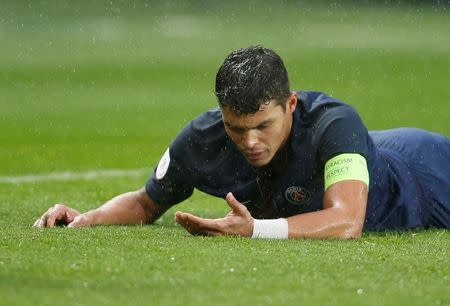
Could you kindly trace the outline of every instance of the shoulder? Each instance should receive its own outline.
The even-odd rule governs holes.
[[[216,108],[203,113],[188,123],[177,136],[170,146],[171,155],[177,155],[181,158],[186,160],[190,157],[196,159],[206,154],[212,154],[216,151],[220,151],[228,142],[222,119],[220,108]]]
[[[299,105],[296,110],[297,115],[300,123],[308,125],[314,129],[324,128],[336,121],[346,120],[349,124],[354,121],[359,124],[361,120],[359,115],[355,108],[348,104],[325,93],[316,91],[299,91],[297,92],[299,99]]]
[[[215,133],[224,131],[224,128],[222,118],[222,114],[220,109],[221,108],[217,107],[203,113],[191,121],[188,127],[189,131],[194,134],[198,134],[202,136]]]
[[[368,131],[355,108],[348,104],[321,92],[311,92],[303,91],[299,93],[299,106],[297,111],[298,122],[300,122],[300,127],[296,127],[304,132],[299,134],[307,135],[313,148],[319,151],[323,162],[332,156],[341,153],[358,152],[365,156],[367,149],[367,143]]]
[[[204,145],[209,142],[214,142],[220,139],[223,139],[226,135],[222,119],[222,116],[220,108],[215,108],[203,113],[188,123],[184,128],[179,134],[176,139],[177,141],[186,142],[187,145],[192,145],[199,144]]]

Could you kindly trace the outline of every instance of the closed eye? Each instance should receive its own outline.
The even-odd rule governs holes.
[[[244,133],[246,129],[238,127],[230,126],[228,126],[228,129],[235,133],[240,134]]]
[[[264,123],[259,125],[255,128],[258,130],[262,130],[266,128],[271,124],[269,123]]]
[[[242,134],[246,132],[248,130],[253,130],[251,129],[258,130],[263,130],[269,127],[273,122],[273,120],[267,120],[263,122],[255,127],[251,128],[246,128],[232,125],[228,123],[225,123],[225,126],[231,131],[238,134]]]

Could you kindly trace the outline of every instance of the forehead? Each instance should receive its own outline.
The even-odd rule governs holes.
[[[283,112],[282,107],[274,102],[271,102],[267,104],[262,104],[260,108],[256,113],[250,114],[246,114],[238,113],[234,111],[228,107],[222,107],[222,113],[224,124],[239,127],[243,127],[247,128],[254,127],[263,122],[269,120],[274,120],[278,118]]]

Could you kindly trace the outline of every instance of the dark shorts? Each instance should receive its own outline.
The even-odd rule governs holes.
[[[401,176],[407,176],[406,172],[410,172],[418,186],[421,200],[420,208],[424,210],[423,213],[425,217],[422,220],[422,227],[431,227],[450,228],[450,139],[442,135],[414,128],[401,128],[392,130],[380,131],[376,131],[370,133],[377,147],[382,150],[389,153],[393,160],[401,161],[407,167],[408,171],[401,170],[398,174],[402,182]],[[402,166],[397,163],[393,166],[400,170]],[[400,186],[400,188],[411,189],[411,186]],[[417,212],[411,211],[410,215]]]

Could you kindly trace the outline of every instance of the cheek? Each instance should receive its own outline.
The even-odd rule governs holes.
[[[238,145],[240,144],[241,137],[237,135],[229,134],[228,135],[232,141],[233,142]]]
[[[273,147],[277,147],[283,142],[284,138],[284,129],[285,125],[284,122],[282,122],[272,129],[270,133],[271,145]]]
[[[282,139],[281,138],[283,134],[284,136],[285,124],[284,122],[281,122],[277,124],[274,129],[274,134],[277,134],[278,135],[278,139]]]
[[[272,148],[282,141],[281,136],[281,130],[278,128],[273,127],[261,135],[260,140],[260,141],[264,143]]]

